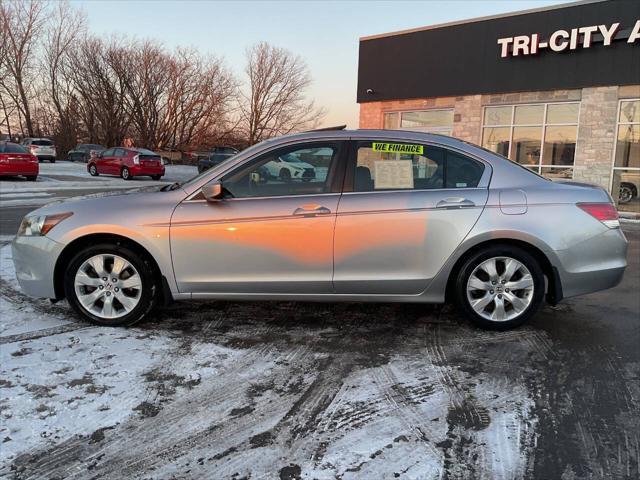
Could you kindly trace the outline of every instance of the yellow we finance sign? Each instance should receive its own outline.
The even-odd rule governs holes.
[[[378,152],[396,153],[415,154],[423,154],[423,145],[406,144],[386,143],[380,143],[372,142],[372,150]]]

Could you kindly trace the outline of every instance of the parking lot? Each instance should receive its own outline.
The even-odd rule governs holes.
[[[461,478],[506,479],[527,477],[556,479],[639,478],[640,450],[640,228],[636,222],[623,224],[629,242],[629,267],[621,284],[612,290],[567,300],[556,307],[546,307],[528,325],[509,332],[488,332],[475,329],[450,306],[230,302],[180,303],[158,310],[149,321],[128,329],[99,328],[77,321],[65,301],[55,305],[23,296],[16,282],[9,243],[23,214],[39,205],[73,195],[154,184],[150,179],[128,182],[115,177],[90,178],[79,163],[42,164],[41,182],[0,181],[0,418],[0,476],[10,478],[282,478]],[[185,179],[195,173],[195,167],[168,166],[166,182]]]

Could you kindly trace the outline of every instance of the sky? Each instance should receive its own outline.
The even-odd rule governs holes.
[[[285,48],[302,57],[309,67],[313,81],[307,96],[328,112],[320,126],[347,124],[350,128],[357,128],[359,107],[356,101],[358,43],[359,37],[460,20],[563,3],[562,0],[531,0],[375,1],[371,0],[349,1],[188,1],[166,0],[144,1],[98,0],[86,1],[73,0],[73,4],[82,8],[87,13],[90,32],[100,35],[125,35],[134,37],[159,39],[169,48],[176,46],[194,47],[202,52],[222,58],[229,69],[242,79],[246,47],[262,41]]]

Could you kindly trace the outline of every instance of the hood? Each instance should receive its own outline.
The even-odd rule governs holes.
[[[76,212],[82,210],[92,210],[99,212],[107,209],[111,212],[117,211],[122,212],[138,208],[143,208],[151,202],[161,202],[165,200],[171,203],[177,203],[186,193],[181,189],[170,191],[161,191],[162,185],[155,185],[122,190],[100,192],[72,197],[47,204],[28,214],[32,215],[51,214],[71,211]]]

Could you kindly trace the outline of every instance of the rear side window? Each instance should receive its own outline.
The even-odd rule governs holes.
[[[470,158],[452,151],[447,151],[446,155],[445,188],[473,188],[477,187],[479,183],[485,168],[483,164]]]
[[[9,143],[5,143],[7,144],[0,144],[0,153],[13,153],[28,154],[29,152],[23,147],[17,144]]]
[[[386,190],[421,190],[451,188],[470,188],[477,187],[484,171],[484,165],[467,157],[439,147],[421,144],[365,141],[357,143],[357,154],[354,178],[354,191],[359,192]]]
[[[44,146],[52,146],[53,144],[54,143],[49,140],[34,140],[31,142],[33,145]]]

